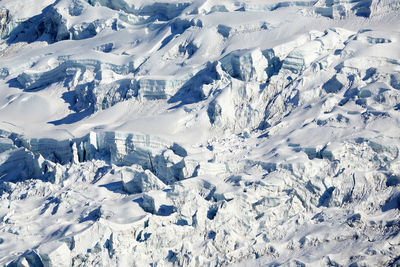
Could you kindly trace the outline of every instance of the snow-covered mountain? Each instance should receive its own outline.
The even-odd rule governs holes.
[[[400,0],[240,0],[236,1],[216,0],[0,0],[0,264],[6,266],[358,266],[400,266]]]

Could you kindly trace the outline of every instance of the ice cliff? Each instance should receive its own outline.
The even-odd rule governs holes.
[[[197,0],[193,1],[69,0],[2,0],[0,7],[0,265],[9,266],[346,266],[396,266],[400,264],[400,166],[399,162],[400,80],[400,4],[397,0],[233,1]]]

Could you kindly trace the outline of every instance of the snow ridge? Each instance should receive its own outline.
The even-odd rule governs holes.
[[[399,216],[400,202],[399,126],[400,114],[400,31],[399,2],[395,0],[235,1],[195,0],[191,1],[71,0],[22,1],[2,0],[0,7],[0,264],[6,266],[258,266],[397,266],[400,262]]]

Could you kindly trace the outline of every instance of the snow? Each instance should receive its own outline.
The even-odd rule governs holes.
[[[51,1],[23,0],[18,1],[2,0],[0,4],[0,239],[0,266],[206,266],[395,266],[399,264],[400,245],[399,232],[400,166],[399,162],[400,80],[400,5],[398,0],[346,1],[198,0],[148,1],[63,0]]]

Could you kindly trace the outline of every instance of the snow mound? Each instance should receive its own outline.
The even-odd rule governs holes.
[[[196,0],[192,1],[104,0],[1,0],[0,8],[0,264],[6,266],[348,266],[397,266],[399,262],[400,165],[399,160],[400,83],[399,0],[236,1]]]

